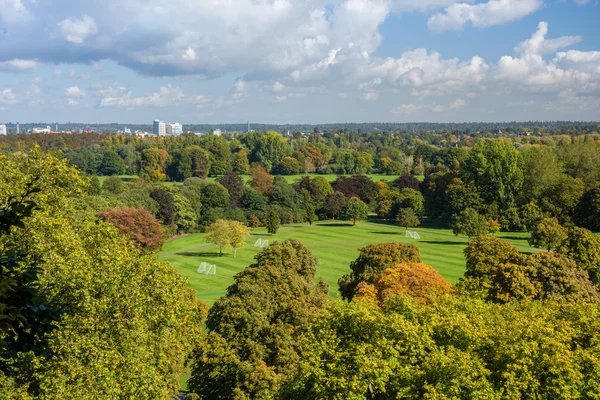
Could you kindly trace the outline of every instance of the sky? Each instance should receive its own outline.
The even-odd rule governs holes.
[[[597,0],[172,0],[0,0],[0,122],[22,122],[151,123],[153,119],[185,123],[241,123],[247,121],[264,123],[403,122],[453,122],[559,120],[600,121],[600,6]]]

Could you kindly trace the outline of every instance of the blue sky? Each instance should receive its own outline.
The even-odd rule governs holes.
[[[256,122],[277,123],[309,123],[390,121],[399,122],[420,121],[443,122],[537,120],[600,120],[600,6],[597,0],[207,0],[174,0],[167,2],[155,0],[0,0],[0,122],[16,121],[149,123],[154,119],[192,123]]]

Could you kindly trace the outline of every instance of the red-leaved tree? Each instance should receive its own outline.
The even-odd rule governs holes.
[[[111,223],[118,228],[121,233],[128,236],[144,250],[160,250],[166,239],[165,230],[161,223],[149,212],[143,209],[126,208],[103,211],[100,216],[105,220]]]

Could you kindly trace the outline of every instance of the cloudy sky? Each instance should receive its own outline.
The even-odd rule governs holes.
[[[597,0],[151,0],[0,0],[0,121],[53,121],[149,123],[155,118],[186,123],[254,122],[277,123],[311,123],[389,121],[427,121],[438,122],[537,120],[600,120],[600,6]]]

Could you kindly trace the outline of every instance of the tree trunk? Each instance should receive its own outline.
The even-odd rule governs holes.
[[[234,249],[234,259],[236,257],[237,253],[237,248],[236,247],[232,248]]]
[[[220,245],[220,256],[222,256],[222,245]]]
[[[356,219],[353,219],[353,226],[357,225],[356,224]]]

